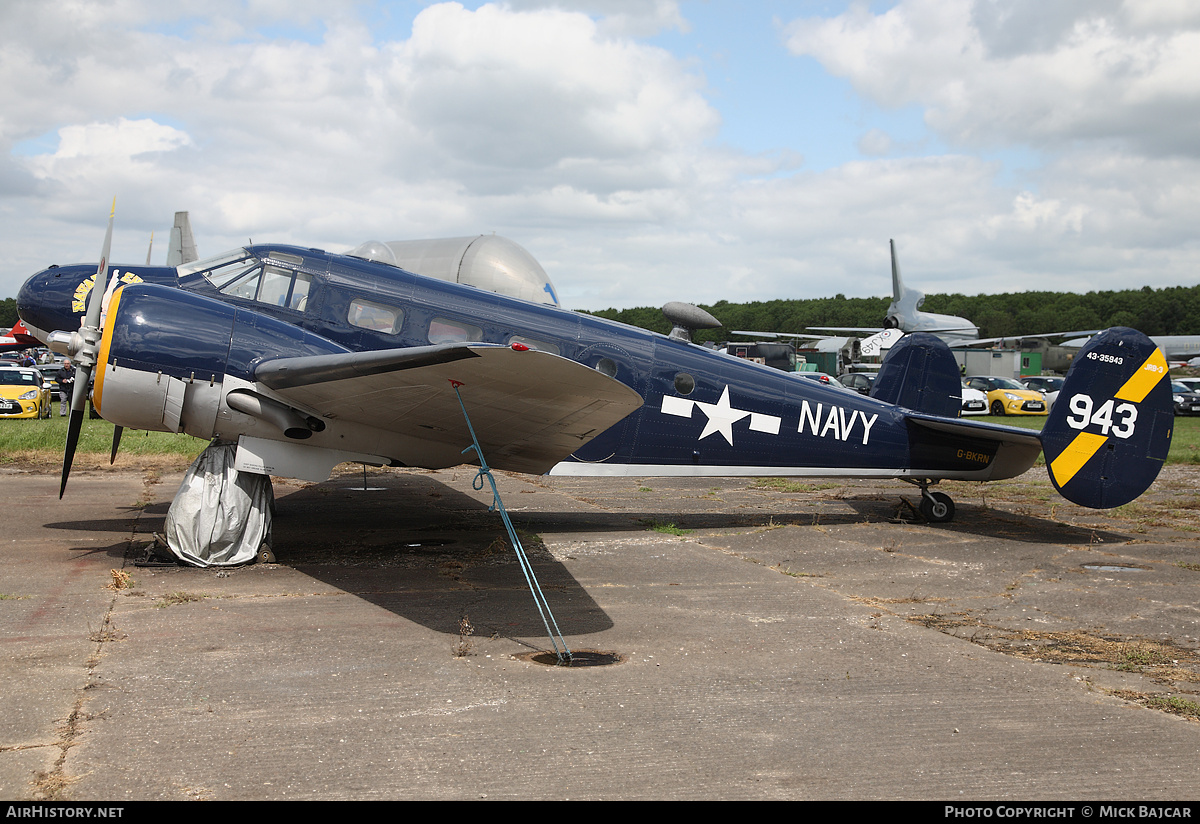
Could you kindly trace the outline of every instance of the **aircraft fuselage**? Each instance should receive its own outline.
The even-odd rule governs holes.
[[[908,421],[899,407],[762,366],[690,343],[599,318],[415,275],[384,264],[297,247],[247,246],[243,261],[205,268],[205,260],[178,268],[113,265],[117,280],[163,284],[257,315],[274,318],[349,351],[371,351],[467,341],[510,346],[515,343],[556,354],[607,374],[639,393],[645,404],[553,468],[554,474],[629,475],[798,475],[992,479],[1021,473],[1037,458],[1026,444],[1018,461],[996,462],[997,440],[977,440],[961,433],[933,433]],[[54,329],[78,329],[92,266],[44,269],[25,284],[18,299],[21,316],[41,336]],[[204,329],[180,329],[179,336],[160,335],[155,346],[180,349],[178,371],[183,379],[204,371]],[[214,378],[254,382],[254,352],[219,363],[216,350],[210,359]],[[239,284],[238,273],[257,265],[273,274],[273,283]],[[217,419],[211,432],[187,431],[201,437],[238,437]],[[185,328],[192,317],[185,312],[172,323]],[[410,455],[388,455],[397,463],[410,463]]]

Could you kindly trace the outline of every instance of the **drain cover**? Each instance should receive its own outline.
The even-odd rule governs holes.
[[[605,666],[620,663],[624,660],[619,654],[611,651],[589,650],[573,650],[569,662],[560,663],[557,656],[554,652],[545,652],[523,653],[515,657],[530,662],[549,666],[588,667]]]

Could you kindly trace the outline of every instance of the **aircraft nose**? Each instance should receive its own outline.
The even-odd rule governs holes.
[[[87,266],[56,267],[52,266],[37,273],[27,279],[18,292],[17,299],[18,314],[35,336],[43,339],[47,333],[58,330],[71,331],[78,329],[79,323],[77,315],[72,309],[72,301],[75,291],[91,272]]]

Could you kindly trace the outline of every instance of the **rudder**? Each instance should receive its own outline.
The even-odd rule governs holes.
[[[905,336],[893,345],[884,359],[872,388],[871,397],[916,411],[943,417],[958,418],[961,408],[961,381],[959,369],[953,355],[946,344],[939,337],[924,333],[914,333]]]
[[[1112,508],[1136,499],[1154,482],[1167,456],[1174,426],[1174,409],[1166,360],[1160,349],[1147,337],[1134,329],[1114,327],[1092,338],[1077,354],[1042,432],[1043,451],[1052,483],[1067,500],[1092,508]]]

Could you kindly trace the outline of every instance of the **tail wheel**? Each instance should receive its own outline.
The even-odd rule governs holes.
[[[991,403],[991,414],[995,416],[1005,416],[1005,410],[1003,404],[998,400]]]
[[[922,496],[920,504],[920,511],[923,517],[930,523],[945,523],[954,519],[955,507],[953,500],[946,493],[936,492],[928,492]]]

